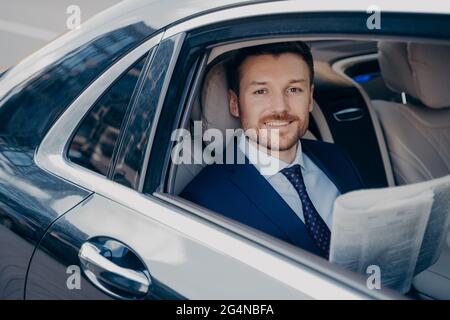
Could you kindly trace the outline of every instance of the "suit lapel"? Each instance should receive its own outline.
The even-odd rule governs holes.
[[[230,180],[238,187],[241,192],[245,194],[252,203],[290,240],[293,244],[306,250],[320,255],[321,253],[310,237],[306,229],[304,224],[298,216],[292,210],[270,184],[246,158],[246,164],[238,164],[226,165],[230,172]]]
[[[334,184],[341,194],[347,193],[350,189],[347,183],[347,177],[341,175],[341,170],[335,166],[332,160],[333,159],[332,155],[321,155],[315,149],[310,147],[309,141],[301,140],[302,146],[302,152],[308,156],[325,174]]]

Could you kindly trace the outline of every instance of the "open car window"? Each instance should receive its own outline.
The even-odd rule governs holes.
[[[384,163],[378,151],[386,147],[384,137],[381,145],[377,140],[381,137],[374,131],[380,124],[374,114],[372,101],[385,100],[391,103],[401,103],[403,94],[394,90],[388,85],[383,77],[377,57],[379,44],[375,41],[353,40],[317,40],[308,42],[317,61],[316,80],[315,110],[311,117],[310,127],[307,133],[308,139],[335,143],[346,149],[355,163],[366,185],[371,188],[381,188],[394,187],[398,182],[391,182],[392,168]],[[183,126],[174,140],[181,143],[185,148],[172,150],[172,156],[178,155],[177,165],[171,165],[167,188],[170,195],[183,197],[183,191],[211,163],[211,156],[218,151],[210,152],[212,137],[207,135],[207,141],[201,140],[204,133],[201,129],[215,128],[223,131],[227,128],[233,129],[239,127],[239,122],[229,116],[225,63],[227,54],[215,55],[213,49],[205,64],[196,95],[192,97],[187,113],[184,115]],[[445,280],[446,274],[442,271],[445,258],[449,253],[449,246],[442,239],[447,238],[448,231],[436,243],[443,246],[441,257],[433,267],[428,266],[426,270],[416,275],[410,288],[407,292],[407,296],[415,298],[445,298],[439,293],[443,283],[436,281],[435,267],[440,271],[439,277]],[[369,123],[368,128],[361,132],[363,138],[374,137],[375,150],[359,149],[356,137],[350,133]],[[335,82],[326,80],[334,77],[339,77],[352,82],[355,86],[345,87],[346,94],[336,95],[341,87]],[[365,172],[374,162],[380,169],[383,179],[377,180],[373,172]],[[225,134],[219,145],[226,146],[230,139]],[[346,55],[351,53],[358,54],[352,61],[346,61]],[[330,69],[321,68],[324,63],[329,64]],[[217,181],[210,181],[212,189]],[[346,105],[342,110],[336,108],[341,105]],[[353,99],[355,106],[347,103]],[[205,159],[205,149],[210,157]],[[361,274],[363,270],[353,270]],[[201,142],[194,142],[197,137]],[[239,211],[238,203],[235,210]],[[391,154],[388,161],[392,161]]]

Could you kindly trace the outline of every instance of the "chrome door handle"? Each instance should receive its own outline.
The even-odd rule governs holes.
[[[113,296],[118,298],[133,299],[145,296],[149,291],[151,283],[151,279],[143,263],[139,270],[135,270],[136,261],[141,261],[125,245],[115,240],[102,238],[105,241],[90,241],[83,244],[79,251],[79,259],[83,270],[88,279],[99,288]],[[125,267],[130,255],[134,255],[132,265],[133,269]],[[114,257],[115,252],[119,252],[119,256]],[[120,265],[113,260],[121,261]],[[124,251],[127,255],[122,255]]]
[[[361,108],[347,108],[340,111],[334,113],[333,115],[336,121],[340,122],[349,121],[353,121],[361,119],[363,116],[363,112]]]

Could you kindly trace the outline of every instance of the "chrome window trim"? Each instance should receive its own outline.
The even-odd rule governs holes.
[[[139,182],[138,191],[142,192],[144,187],[148,166],[148,161],[149,161],[154,139],[156,133],[157,125],[162,109],[170,83],[172,78],[173,72],[177,63],[179,54],[185,38],[185,34],[182,34],[175,39],[174,38],[175,43],[174,45],[172,58],[169,64],[161,91],[161,94],[159,98],[154,118],[153,117],[151,128],[143,162],[144,166],[142,170]]]
[[[370,3],[363,1],[354,0],[338,1],[328,0],[330,1],[306,1],[290,0],[288,1],[278,1],[250,4],[226,9],[199,16],[171,27],[167,29],[163,39],[168,38],[178,33],[185,32],[200,27],[220,22],[233,20],[242,18],[255,17],[263,15],[290,13],[325,12],[361,12],[366,13],[370,7]],[[436,2],[428,3],[410,3],[410,5],[406,6],[387,0],[377,0],[376,5],[384,12],[421,13],[428,13],[435,14],[437,13],[450,14],[450,3]]]
[[[363,98],[368,108],[372,123],[373,124],[384,167],[388,184],[388,186],[395,186],[395,182],[391,163],[383,133],[381,127],[380,123],[371,103],[370,98],[363,88],[349,76],[345,74],[345,70],[351,66],[359,63],[378,59],[378,54],[376,53],[374,54],[370,54],[359,56],[347,58],[337,61],[331,65],[332,70],[345,79],[351,83],[359,91]]]

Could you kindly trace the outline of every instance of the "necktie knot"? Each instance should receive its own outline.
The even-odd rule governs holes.
[[[296,164],[296,165],[282,169],[281,171],[288,179],[292,184],[293,179],[303,179],[301,171],[301,168],[299,164]]]
[[[301,197],[303,192],[306,192],[306,189],[303,178],[300,165],[296,164],[296,165],[282,169],[281,172],[289,181],[294,187]]]

